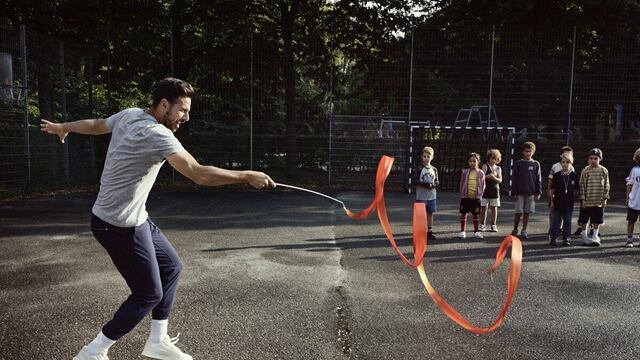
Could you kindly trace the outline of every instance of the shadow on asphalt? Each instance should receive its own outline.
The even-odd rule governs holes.
[[[578,245],[574,245],[567,247],[560,246],[550,247],[546,242],[533,244],[525,242],[523,245],[523,261],[528,262],[552,261],[567,258],[596,259],[609,259],[617,257],[632,257],[636,262],[640,262],[640,258],[638,258],[638,250],[625,248],[623,244],[608,244],[598,247],[593,247]],[[446,250],[432,250],[427,247],[427,257],[429,262],[438,263],[453,263],[474,260],[480,260],[485,259],[493,261],[498,245],[500,241],[492,242],[496,244],[496,248],[477,248]],[[391,261],[396,261],[398,256],[392,255],[381,256],[362,257],[363,260]],[[508,252],[507,258],[511,255]]]
[[[315,239],[305,240],[305,243],[294,244],[270,245],[263,245],[236,247],[213,248],[202,250],[204,252],[217,252],[234,251],[252,249],[290,250],[323,251],[331,251],[356,249],[367,248],[385,248],[389,246],[388,239],[375,235],[377,236],[348,237],[336,240],[332,239]],[[396,239],[399,245],[410,245],[412,239],[408,238]],[[406,238],[406,234],[401,236]],[[355,239],[351,242],[349,239]]]

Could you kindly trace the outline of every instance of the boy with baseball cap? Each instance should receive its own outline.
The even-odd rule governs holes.
[[[588,161],[590,165],[583,169],[580,176],[580,189],[581,207],[583,210],[578,221],[583,230],[582,235],[583,244],[589,246],[600,246],[600,239],[598,233],[599,225],[603,223],[604,212],[609,196],[610,187],[608,170],[600,164],[602,157],[602,152],[599,148],[594,148],[589,151]],[[594,230],[592,237],[588,237],[586,231],[586,224],[590,221]]]

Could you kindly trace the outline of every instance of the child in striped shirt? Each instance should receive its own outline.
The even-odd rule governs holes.
[[[609,196],[610,187],[608,170],[600,164],[602,157],[602,152],[599,148],[594,148],[589,151],[589,166],[583,169],[580,176],[580,189],[581,207],[583,210],[578,221],[583,230],[582,235],[583,244],[589,246],[600,246],[599,225],[603,223],[604,217],[604,208],[606,207]],[[594,230],[591,238],[588,237],[586,231],[586,225],[590,220]]]

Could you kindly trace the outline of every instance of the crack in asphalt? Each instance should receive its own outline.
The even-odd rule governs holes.
[[[339,351],[343,354],[345,359],[358,359],[357,350],[353,342],[352,333],[350,325],[350,313],[346,289],[343,285],[345,275],[344,268],[344,257],[341,249],[340,251],[339,266],[340,276],[337,282],[338,284],[331,289],[335,299],[336,306],[334,310],[335,322],[335,328],[336,344]],[[335,235],[336,215],[335,209],[332,213],[331,218],[333,233],[333,241],[336,245]]]
[[[349,313],[349,309],[347,303],[346,291],[343,286],[334,286],[334,291],[338,298],[340,305],[336,307],[335,311],[337,330],[336,334],[337,338],[337,344],[341,352],[349,359],[357,359],[358,357],[355,351],[352,340],[352,333],[350,328]]]

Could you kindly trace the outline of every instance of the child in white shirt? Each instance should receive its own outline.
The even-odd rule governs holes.
[[[628,210],[627,211],[627,239],[625,247],[634,247],[634,240],[633,235],[636,221],[640,215],[640,147],[635,152],[633,157],[635,164],[626,180],[626,195],[625,197]]]

